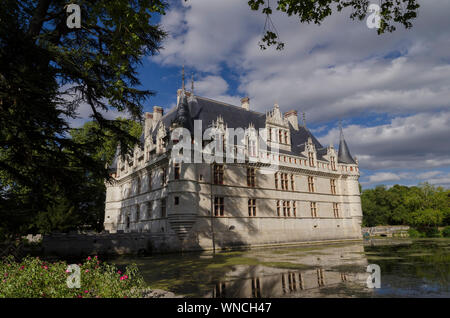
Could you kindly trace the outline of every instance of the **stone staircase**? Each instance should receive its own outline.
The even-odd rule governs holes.
[[[193,226],[197,219],[197,213],[170,213],[168,216],[168,221],[172,229],[176,234],[180,241],[183,242],[188,235]]]

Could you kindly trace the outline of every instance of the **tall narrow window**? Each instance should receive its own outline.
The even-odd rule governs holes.
[[[336,194],[336,180],[334,179],[330,179],[331,194]]]
[[[287,144],[288,144],[288,135],[287,131],[284,131],[284,143]]]
[[[308,176],[308,188],[309,192],[315,192],[314,181],[314,177],[310,176]]]
[[[147,219],[153,218],[152,217],[152,206],[153,202],[151,201],[150,200],[147,204]]]
[[[268,131],[268,141],[270,142],[272,139],[272,128],[269,128]]]
[[[167,182],[167,172],[166,168],[162,168],[162,178],[161,183],[162,181],[162,186],[165,186]]]
[[[179,198],[180,197],[176,196],[174,198],[174,205],[179,205]]]
[[[308,155],[309,162],[309,166],[314,167],[314,156],[313,152],[309,152]]]
[[[281,215],[281,211],[280,200],[278,200],[276,201],[277,209],[277,216],[280,217]]]
[[[215,164],[213,170],[214,168],[214,184],[223,184],[223,176],[224,174],[223,165]]]
[[[339,207],[338,203],[333,203],[333,210],[334,216],[335,218],[339,218],[340,217],[339,214]]]
[[[297,210],[296,201],[294,201],[292,202],[293,212],[293,216],[296,217],[297,215]]]
[[[141,181],[140,177],[137,178],[136,187],[136,193],[135,193],[136,195],[140,194],[141,188]]]
[[[314,218],[318,217],[317,216],[317,206],[316,202],[312,202],[310,203],[311,211],[311,216]]]
[[[139,204],[136,204],[135,208],[136,210],[136,220],[134,221],[139,222],[140,218],[140,208]]]
[[[295,189],[295,178],[293,174],[290,175],[291,183],[291,190],[294,191]]]
[[[286,217],[287,215],[287,205],[286,201],[283,201],[283,216]]]
[[[151,191],[152,187],[152,172],[150,172],[152,171],[148,172],[147,179],[148,186],[148,190]]]
[[[249,199],[248,202],[248,214],[250,217],[254,216],[252,217],[256,216],[256,200],[254,199]]]
[[[252,278],[252,297],[255,298],[261,298],[261,294],[260,279],[258,278]]]
[[[278,189],[278,183],[279,177],[279,173],[275,173],[275,188]]]
[[[255,187],[256,185],[256,179],[255,172],[255,168],[247,168],[247,186],[251,187]]]
[[[180,179],[180,165],[179,163],[175,163],[174,166],[174,179],[176,180]]]
[[[278,131],[278,142],[281,143],[282,143],[282,131],[280,128]]]
[[[214,216],[218,217],[219,216],[224,216],[224,198],[222,197],[214,197]]]
[[[161,218],[165,218],[166,216],[166,199],[164,198],[162,199],[161,200]]]
[[[257,150],[256,141],[254,139],[250,139],[249,142],[249,156],[256,157],[257,157]]]
[[[336,168],[335,157],[331,157],[330,159],[331,163],[331,168],[332,170],[336,170]]]
[[[290,201],[287,201],[286,204],[287,217],[290,217],[291,216],[290,211],[291,213],[290,208]]]
[[[282,190],[288,190],[288,177],[287,173],[281,173],[281,186]]]

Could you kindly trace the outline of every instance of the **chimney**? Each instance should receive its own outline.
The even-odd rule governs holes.
[[[145,116],[144,131],[144,139],[145,137],[146,139],[150,132],[150,129],[152,129],[153,114],[149,112],[145,112]]]
[[[163,108],[158,106],[154,106],[153,109],[153,121],[152,123],[154,128],[156,125],[162,117],[163,115]]]
[[[249,110],[249,97],[245,97],[241,99],[241,105],[244,109]]]
[[[289,110],[291,111],[287,111],[284,115],[284,119],[285,117],[293,127],[296,131],[297,130],[299,129],[298,122],[298,115],[296,110]]]

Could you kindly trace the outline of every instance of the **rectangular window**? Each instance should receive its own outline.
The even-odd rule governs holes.
[[[288,135],[287,131],[284,131],[284,138],[285,144],[288,144]]]
[[[164,198],[162,199],[161,200],[161,218],[165,218],[166,216],[166,199]]]
[[[175,197],[174,198],[174,205],[179,205],[179,197],[177,196]]]
[[[275,173],[275,188],[278,189],[278,181],[279,173]]]
[[[219,216],[224,216],[224,198],[222,197],[214,197],[214,216],[218,217]]]
[[[333,210],[334,216],[335,218],[339,218],[340,217],[339,214],[339,207],[338,203],[333,203]]]
[[[317,216],[317,206],[316,202],[312,202],[310,203],[311,211],[311,216],[314,218],[318,217]]]
[[[331,194],[336,194],[336,180],[334,179],[330,179]]]
[[[150,171],[147,176],[148,190],[151,191],[152,187],[152,174]]]
[[[167,182],[167,172],[166,168],[162,168],[162,178],[161,183],[162,181],[162,186],[165,186]]]
[[[282,143],[282,130],[278,130],[278,142],[281,143]]]
[[[281,211],[280,200],[277,200],[276,202],[277,208],[276,206],[277,210],[277,216],[280,217],[281,215]]]
[[[223,184],[223,180],[224,170],[223,165],[221,165],[215,164],[213,170],[214,168],[214,184],[218,184],[222,185]]]
[[[315,192],[314,181],[314,177],[310,176],[308,176],[308,188],[309,192]]]
[[[286,204],[287,217],[290,217],[291,216],[290,211],[291,213],[290,208],[290,201],[287,201]]]
[[[180,165],[179,163],[175,163],[174,166],[174,179],[176,180],[180,179]]]
[[[256,179],[255,172],[255,168],[247,168],[247,186],[251,187],[255,187],[256,185]]]
[[[139,222],[140,218],[140,208],[139,204],[136,204],[136,222]]]
[[[268,133],[268,141],[270,142],[272,138],[272,128],[269,128]]]
[[[250,217],[254,216],[252,217],[256,216],[256,200],[254,199],[249,199],[248,202],[248,214]]]
[[[288,190],[288,177],[287,173],[281,173],[281,186],[282,190]]]
[[[314,156],[313,152],[309,152],[308,155],[309,162],[309,166],[314,167]]]
[[[152,216],[152,203],[154,202],[150,201],[147,204],[147,219],[150,219]]]
[[[294,201],[292,202],[293,210],[293,216],[295,217],[297,216],[297,212],[296,201]]]
[[[291,181],[291,190],[294,191],[295,189],[295,178],[293,174],[290,175]]]
[[[286,201],[283,201],[283,216],[286,217],[287,215],[287,206]]]

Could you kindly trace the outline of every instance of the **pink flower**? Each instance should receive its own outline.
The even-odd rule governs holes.
[[[129,276],[125,275],[121,277],[120,276],[120,280],[124,280],[129,278],[127,277]]]
[[[86,271],[86,273],[90,271],[87,269],[86,269],[85,273]]]
[[[99,257],[95,256],[93,257],[96,259]]]
[[[46,270],[48,269],[48,266],[47,267],[46,265],[42,267]]]
[[[122,272],[120,270],[116,273],[121,274]]]
[[[70,273],[70,271],[68,269],[64,272],[69,273]]]
[[[90,255],[87,259],[87,260],[91,260],[91,259]]]
[[[18,269],[21,270],[25,269],[24,268],[24,266],[22,266]]]
[[[87,290],[85,290],[84,293],[89,293],[89,291]]]
[[[6,273],[5,272],[4,277],[8,277],[8,273]]]

